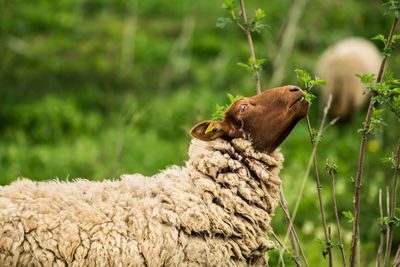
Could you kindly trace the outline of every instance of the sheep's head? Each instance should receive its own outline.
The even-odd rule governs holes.
[[[292,85],[286,86],[280,87],[267,90],[255,96],[242,98],[233,103],[232,105],[225,113],[223,121],[205,121],[196,125],[191,129],[190,134],[194,137],[204,141],[210,141],[218,138],[229,139],[242,137],[251,140],[255,148],[260,151],[267,152],[272,152],[281,144],[291,131],[298,121],[306,115],[308,110],[308,102],[302,101],[303,91],[297,87]]]

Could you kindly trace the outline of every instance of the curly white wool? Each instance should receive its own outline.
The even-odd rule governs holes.
[[[193,139],[189,151],[189,159],[185,167],[172,167],[152,177],[146,177],[137,174],[123,176],[121,180],[96,182],[79,179],[72,182],[35,182],[25,179],[19,180],[8,186],[0,187],[0,266],[192,266],[267,266],[267,250],[273,248],[273,244],[267,237],[271,217],[278,202],[281,182],[278,176],[283,160],[282,155],[277,151],[270,155],[254,151],[250,142],[243,139],[235,139],[229,142],[220,139],[209,143]]]

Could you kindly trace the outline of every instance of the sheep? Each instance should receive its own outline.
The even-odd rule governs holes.
[[[323,102],[327,102],[330,94],[333,98],[331,112],[333,116],[338,117],[344,121],[350,120],[353,114],[359,110],[363,106],[369,97],[363,94],[366,87],[355,74],[377,74],[381,63],[381,57],[379,52],[375,46],[369,41],[362,38],[354,37],[341,40],[326,49],[320,57],[317,64],[317,75],[321,78],[327,81],[327,85],[321,90]]]
[[[192,140],[189,149],[189,158],[184,167],[172,166],[149,178],[139,174],[124,175],[118,180],[92,181],[77,179],[72,182],[53,181],[39,182],[21,179],[7,186],[0,187],[0,266],[267,266],[268,260],[266,252],[275,246],[266,235],[270,230],[270,222],[279,199],[281,181],[278,175],[282,167],[283,157],[277,148],[308,110],[308,104],[302,100],[303,92],[295,86],[286,86],[268,90],[256,96],[239,99],[227,110],[223,121],[204,121],[191,128]]]

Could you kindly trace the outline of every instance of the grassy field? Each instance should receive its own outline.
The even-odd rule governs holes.
[[[215,27],[217,18],[225,15],[220,1],[101,0],[15,1],[0,1],[0,185],[8,184],[20,176],[41,180],[54,178],[67,179],[82,177],[90,179],[117,178],[122,174],[138,172],[151,175],[172,164],[183,165],[190,140],[188,130],[197,122],[211,117],[216,105],[227,102],[226,93],[249,95],[255,94],[254,79],[235,63],[248,60],[248,48],[244,35],[233,24],[222,30]],[[383,15],[382,2],[375,0],[315,0],[309,2],[299,23],[294,50],[289,59],[282,84],[296,84],[295,68],[303,68],[313,73],[317,58],[327,46],[339,39],[350,36],[361,36],[369,39],[380,33],[387,35],[392,18]],[[361,231],[363,255],[370,255],[361,259],[364,267],[374,261],[379,237],[377,193],[379,188],[384,188],[393,175],[392,169],[380,161],[395,149],[395,139],[400,131],[399,121],[390,116],[385,117],[389,127],[371,138],[368,144],[361,210]],[[325,171],[325,160],[332,157],[338,163],[337,189],[340,211],[352,210],[353,177],[355,177],[360,135],[357,131],[362,125],[365,112],[359,112],[350,124],[335,124],[326,131],[318,149],[319,166],[323,182],[323,190],[329,222],[334,223],[331,202],[330,180]],[[254,35],[257,56],[267,58],[262,75],[262,86],[268,89],[272,71],[272,63],[279,49],[292,0],[266,1],[255,0],[247,2],[249,13],[257,6],[266,10],[266,23],[271,27],[260,35]],[[305,121],[301,122],[281,147],[286,159],[284,168],[281,175],[289,205],[293,207],[311,152]],[[313,267],[325,262],[318,239],[324,238],[320,222],[314,177],[310,174],[295,223]],[[286,233],[280,209],[274,219],[275,232],[282,236]],[[321,115],[320,110],[321,103],[317,102],[313,105],[310,116],[315,127]],[[396,51],[389,62],[395,74],[400,72],[400,57]],[[346,246],[350,243],[351,224],[342,216]],[[395,248],[400,241],[400,236],[395,234]],[[273,263],[277,256],[271,252]]]

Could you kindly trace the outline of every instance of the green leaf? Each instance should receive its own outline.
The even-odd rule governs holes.
[[[266,15],[265,16],[265,11],[262,9],[258,8],[255,12],[255,13],[254,17],[255,21],[261,21]]]
[[[351,211],[343,211],[342,213],[345,217],[346,218],[347,218],[349,223],[353,222],[354,221],[354,217]]]
[[[329,173],[336,174],[337,172],[337,165],[333,158],[328,158],[326,161],[326,171]]]
[[[390,0],[383,4],[384,10],[385,8],[385,13],[383,14],[393,13],[393,14],[396,18],[400,18],[400,2],[397,0]]]
[[[223,5],[222,3],[222,8],[223,8],[230,11],[234,10],[238,5],[237,1],[233,0],[224,0]]]
[[[387,42],[387,39],[384,35],[380,34],[379,34],[374,37],[370,39],[372,40],[376,40],[381,41],[385,46]]]
[[[216,23],[216,27],[222,29],[226,27],[227,25],[232,23],[232,20],[229,18],[225,17],[221,17],[219,18],[218,18]]]
[[[363,84],[365,84],[369,85],[375,81],[375,74],[357,74],[354,76],[357,76]]]
[[[310,81],[312,82],[312,85],[313,87],[322,85],[326,85],[327,83],[327,81],[325,80],[319,79],[319,77],[315,76],[314,80]]]
[[[304,92],[304,95],[302,99],[303,100],[310,104],[312,104],[313,99],[317,98],[312,94],[308,92]]]
[[[239,99],[243,98],[243,96],[239,95],[237,95],[233,96],[232,94],[228,93],[227,94],[229,101],[229,103],[222,106],[217,104],[216,106],[216,110],[212,116],[212,120],[217,120],[221,121],[224,119],[224,115],[226,111],[227,110],[231,107],[234,102],[235,102]]]
[[[245,63],[239,62],[238,61],[237,65],[243,68],[249,72],[252,73],[254,72],[251,66]]]

